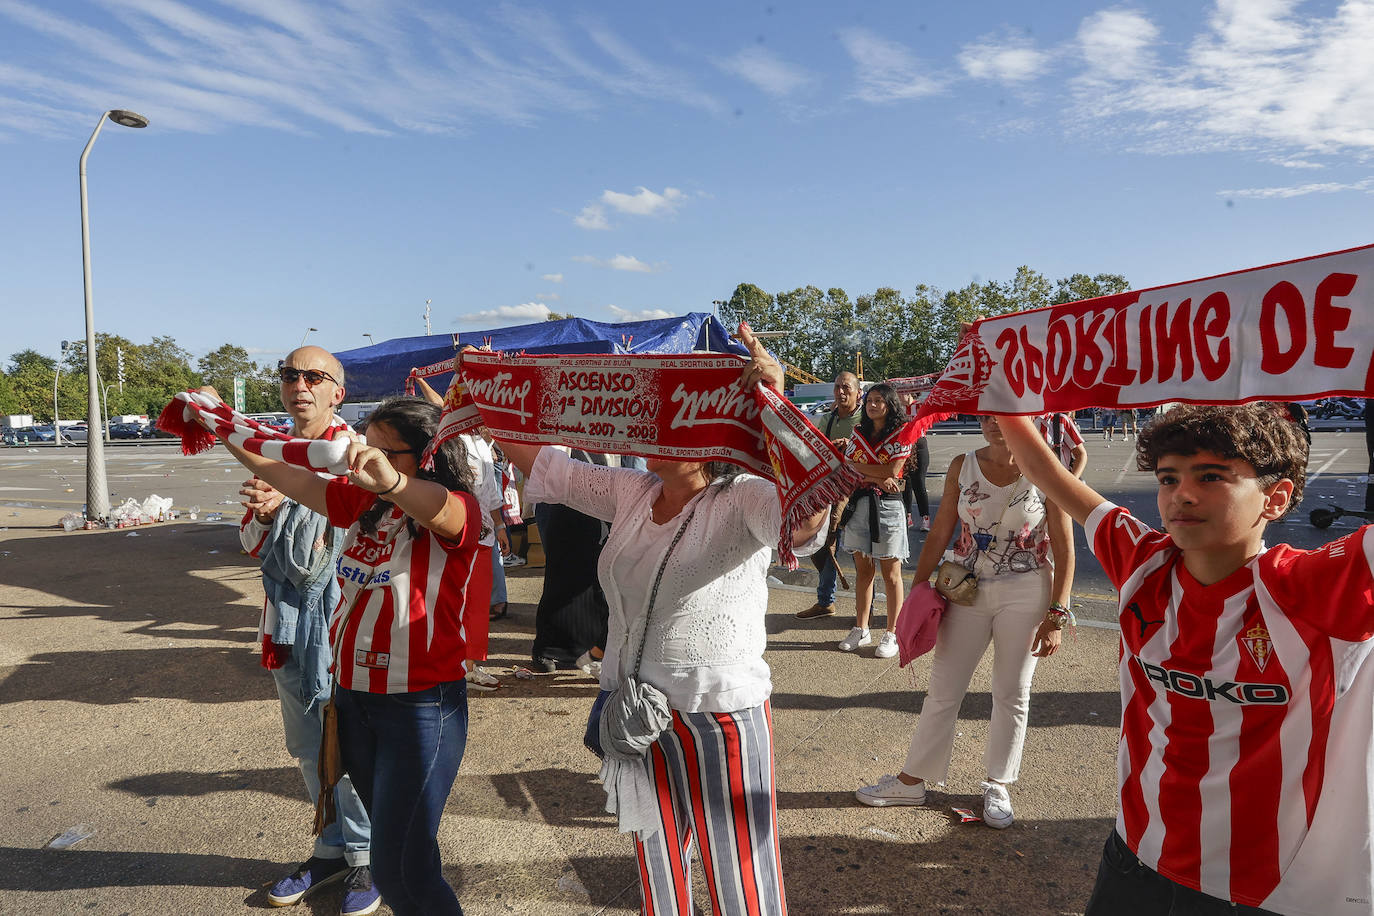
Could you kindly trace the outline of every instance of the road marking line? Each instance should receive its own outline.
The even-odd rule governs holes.
[[[1114,483],[1119,485],[1123,480],[1126,472],[1133,469],[1135,458],[1135,452],[1133,447],[1128,455],[1125,464],[1115,478]]]
[[[1306,479],[1308,483],[1320,477],[1332,464],[1346,453],[1349,449],[1344,447],[1333,456],[1314,473],[1309,473]]]

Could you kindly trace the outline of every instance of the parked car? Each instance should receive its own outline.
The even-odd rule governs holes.
[[[279,414],[260,414],[256,415],[250,415],[249,418],[261,424],[279,432],[289,433],[292,427],[292,421],[289,415]]]
[[[113,439],[140,439],[149,437],[145,431],[147,428],[143,424],[135,423],[117,423],[110,426],[110,437]]]
[[[36,441],[51,442],[55,441],[56,435],[54,427],[47,425],[26,428],[30,431],[30,441]]]
[[[79,423],[66,426],[61,429],[61,434],[64,439],[73,442],[83,442],[87,441],[88,435],[88,426],[84,423]]]

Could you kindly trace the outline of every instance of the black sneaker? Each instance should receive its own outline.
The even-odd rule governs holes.
[[[380,894],[374,887],[369,866],[359,866],[349,869],[345,881],[345,893],[341,909],[341,916],[367,916],[377,910],[381,902]]]
[[[349,870],[343,857],[327,859],[312,856],[293,873],[282,878],[272,887],[268,894],[268,902],[275,907],[291,906],[297,903],[313,890],[343,878]]]

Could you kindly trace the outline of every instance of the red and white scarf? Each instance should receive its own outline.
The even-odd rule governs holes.
[[[784,512],[778,552],[785,564],[794,568],[793,533],[799,522],[851,493],[859,478],[821,432],[791,403],[763,384],[748,392],[737,385],[744,359],[734,355],[648,355],[516,356],[468,351],[455,359],[456,377],[445,398],[445,413],[431,449],[455,435],[486,425],[496,438],[532,444],[558,444],[598,452],[691,461],[727,460],[776,483]]]
[[[1169,402],[1225,404],[1262,400],[1303,400],[1336,395],[1367,396],[1374,393],[1374,245],[1182,283],[979,320],[961,340],[948,366],[903,434],[912,442],[935,422],[957,413],[1035,415],[1088,407],[1147,407]]]
[[[235,411],[226,404],[196,391],[179,392],[158,418],[157,427],[181,439],[183,454],[198,454],[213,448],[218,435],[247,452],[321,473],[343,475],[348,472],[347,454],[350,441],[348,437],[312,439],[295,438],[260,424]],[[213,434],[195,421],[198,416],[214,426]],[[346,423],[336,415],[331,419],[331,426],[347,427]]]

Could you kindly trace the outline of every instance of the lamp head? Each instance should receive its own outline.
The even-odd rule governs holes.
[[[149,122],[147,118],[132,111],[122,110],[113,110],[108,113],[109,120],[121,125],[132,128],[144,128],[148,126]]]

